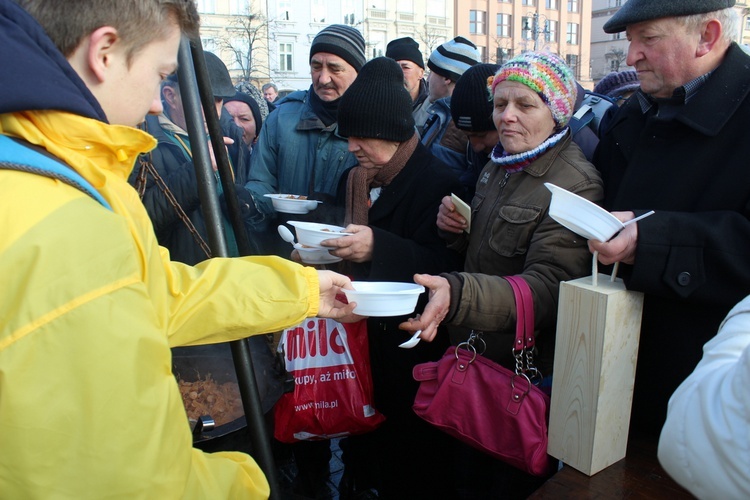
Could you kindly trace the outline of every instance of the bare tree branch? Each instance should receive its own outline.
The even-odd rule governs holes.
[[[428,58],[435,48],[446,41],[445,31],[441,29],[433,27],[425,23],[421,28],[417,28],[415,31],[418,39],[426,49],[426,53]]]
[[[273,29],[273,22],[252,7],[248,7],[244,14],[233,17],[230,24],[217,40],[221,49],[232,54],[232,58],[236,68],[240,70],[240,81],[256,81],[263,78],[267,78],[269,74],[269,68],[255,57],[255,52],[264,49],[267,54],[267,42],[269,30]]]

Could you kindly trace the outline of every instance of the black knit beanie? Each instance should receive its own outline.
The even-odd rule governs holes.
[[[494,64],[477,64],[467,69],[457,81],[450,102],[451,116],[457,128],[469,132],[481,132],[495,130],[495,126],[492,119],[493,103],[489,92],[487,80],[497,72],[501,65]]]
[[[424,70],[425,66],[422,53],[419,49],[419,43],[410,37],[404,37],[402,38],[396,39],[388,43],[386,49],[386,56],[396,61],[407,60],[412,61]]]
[[[310,60],[312,60],[313,55],[320,52],[330,53],[339,56],[359,72],[366,60],[365,53],[365,41],[361,33],[356,29],[350,26],[338,24],[334,24],[325,28],[318,33],[313,40],[310,51]]]
[[[415,124],[412,114],[412,100],[403,83],[403,73],[397,62],[387,57],[378,57],[366,63],[355,80],[340,99],[338,114],[338,133],[345,137],[374,138],[402,142],[411,138],[415,132]]]
[[[259,134],[262,127],[262,116],[258,102],[249,95],[243,92],[237,91],[233,97],[225,99],[223,103],[227,103],[233,101],[237,101],[245,103],[250,109],[254,119],[256,128],[256,134]]]

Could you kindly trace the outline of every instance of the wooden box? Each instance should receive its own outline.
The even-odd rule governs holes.
[[[560,291],[550,415],[548,453],[568,465],[590,476],[625,457],[633,392],[643,301],[643,293],[626,290],[624,283],[619,279],[612,281],[609,276],[599,274],[595,282],[591,276],[560,284]]]

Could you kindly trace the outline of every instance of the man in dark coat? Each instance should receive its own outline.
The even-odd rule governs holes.
[[[198,183],[192,157],[192,150],[187,132],[186,118],[181,96],[180,87],[175,74],[167,78],[162,87],[163,114],[159,116],[148,115],[145,122],[145,129],[158,140],[157,148],[151,152],[149,158],[155,169],[203,241],[208,242],[208,235],[199,197]],[[191,229],[181,217],[167,195],[152,176],[147,175],[143,202],[152,220],[159,243],[170,250],[172,260],[194,265],[209,257]],[[257,215],[252,199],[243,186],[247,179],[249,170],[249,153],[243,145],[242,130],[237,127],[227,113],[221,113],[224,98],[232,98],[236,92],[225,64],[213,53],[205,52],[206,65],[223,133],[233,141],[226,141],[229,161],[234,173],[237,195],[243,211],[242,216],[247,219]],[[226,216],[223,221],[230,255],[237,256],[238,251],[234,234]],[[129,179],[130,184],[136,185],[140,170],[137,165]],[[217,178],[217,190],[221,188]]]
[[[608,243],[589,241],[590,250],[599,252],[600,263],[622,262],[621,273],[629,289],[646,293],[637,367],[631,431],[656,435],[664,423],[669,396],[700,360],[703,344],[713,336],[730,308],[750,292],[750,259],[746,256],[750,243],[750,131],[750,58],[731,40],[737,23],[733,0],[720,0],[672,2],[668,0],[631,0],[603,26],[607,33],[626,32],[631,42],[626,63],[636,69],[641,83],[639,91],[618,110],[597,149],[594,164],[601,170],[605,188],[605,207],[625,221],[652,208],[657,214],[629,226]]]

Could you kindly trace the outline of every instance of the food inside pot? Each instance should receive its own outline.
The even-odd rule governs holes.
[[[243,407],[238,384],[234,382],[226,382],[218,385],[209,372],[204,378],[199,376],[197,380],[193,381],[178,380],[179,388],[189,419],[196,420],[202,416],[209,415],[213,418],[217,426],[226,424],[244,415]]]

